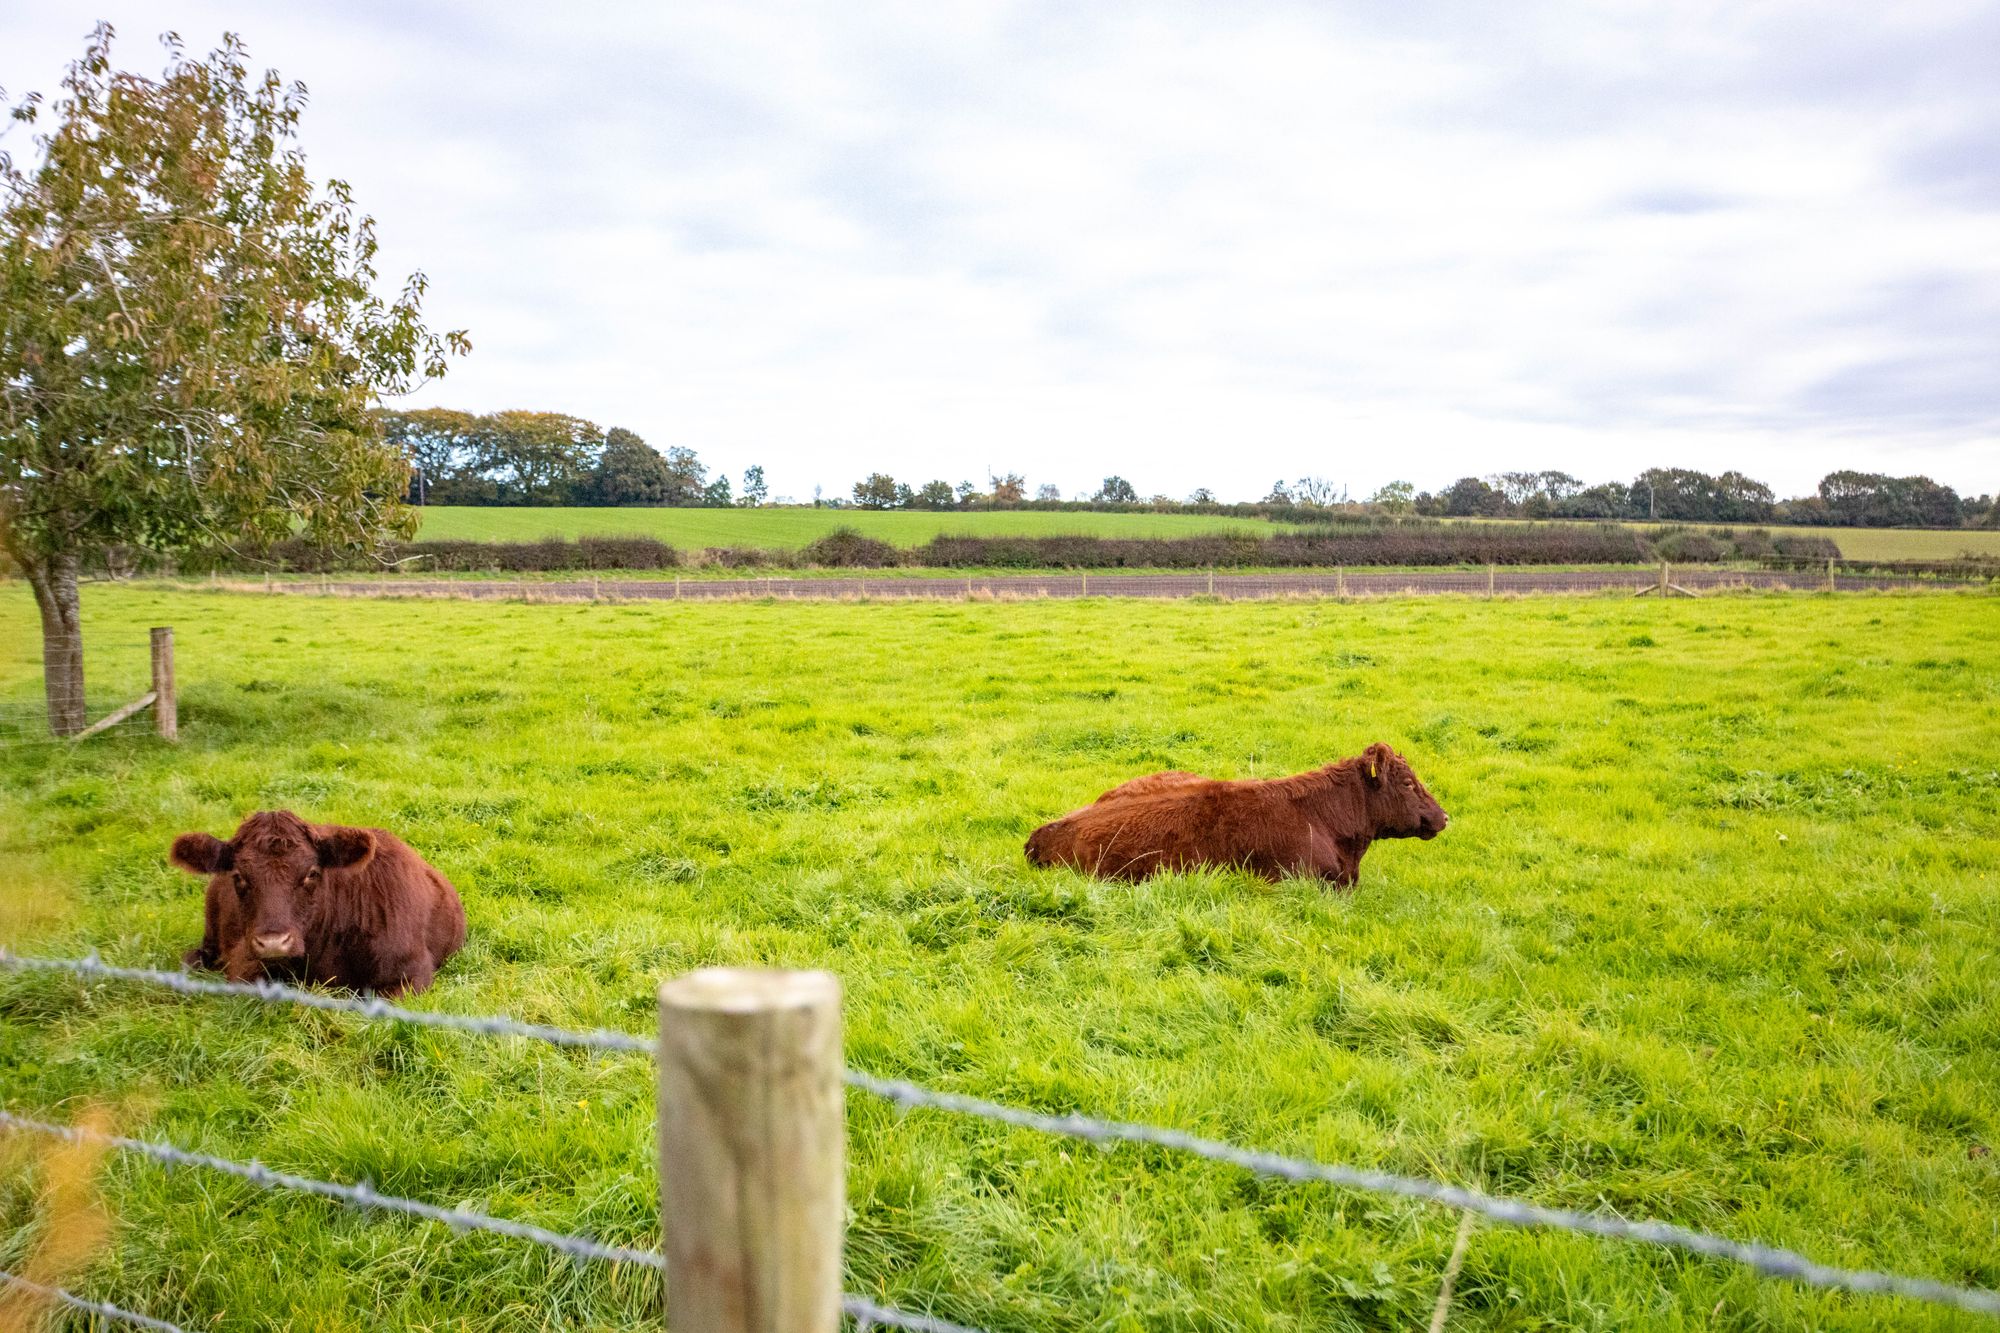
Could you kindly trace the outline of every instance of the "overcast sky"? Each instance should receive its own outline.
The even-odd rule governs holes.
[[[867,470],[955,481],[1010,469],[1074,495],[1116,471],[1146,493],[1256,498],[1276,479],[1320,474],[1361,494],[1399,477],[1425,488],[1508,468],[1563,468],[1594,482],[1657,464],[1742,469],[1798,494],[1835,466],[1930,474],[1971,493],[2000,489],[2000,3],[1261,4],[777,4],[40,3],[0,13],[0,87],[50,91],[97,17],[117,24],[121,65],[156,73],[164,27],[204,50],[227,28],[312,95],[304,136],[314,172],[345,177],[381,225],[385,281],[427,270],[435,323],[469,328],[476,350],[416,404],[562,410],[695,450],[731,475],[761,462],[779,494],[842,493]]]

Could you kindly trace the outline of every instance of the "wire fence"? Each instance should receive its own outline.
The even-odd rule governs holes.
[[[1167,1149],[1287,1181],[1321,1183],[1432,1203],[1513,1226],[1547,1228],[1666,1247],[1743,1264],[1761,1274],[1819,1288],[1901,1296],[1976,1313],[2000,1315],[2000,1292],[1874,1270],[1830,1267],[1791,1250],[1731,1239],[1661,1222],[1549,1207],[1422,1178],[1254,1150],[1161,1126],[1072,1115],[1056,1116],[849,1070],[843,1076],[849,1086],[907,1109],[933,1109],[1082,1140],[1106,1147],[1128,1142]],[[402,1008],[376,998],[348,998],[272,983],[212,982],[177,973],[112,965],[95,958],[28,958],[0,950],[0,967],[151,984],[193,997],[232,996],[352,1013],[367,1019],[408,1022],[480,1035],[516,1037],[562,1046],[620,1053],[652,1053],[656,1043],[632,1034],[601,1030],[571,1030],[494,1015],[465,1016]],[[382,1195],[367,1186],[321,1182],[146,1141],[96,1136],[123,1150],[141,1153],[169,1165],[197,1165],[228,1173],[266,1187],[297,1189],[352,1206],[399,1212],[463,1229],[487,1230],[538,1243],[576,1257],[661,1266],[659,1255],[469,1212]],[[862,1327],[876,1324],[946,1333],[977,1333],[955,1324],[870,1303],[850,1294],[842,1307]],[[0,1125],[72,1137],[91,1134],[0,1111]]]
[[[374,596],[485,600],[572,601],[735,600],[765,598],[788,600],[911,600],[1120,598],[1258,600],[1282,598],[1377,598],[1450,594],[1484,596],[1638,593],[1658,584],[1658,568],[1488,569],[1346,570],[1245,574],[1204,571],[1175,574],[1070,572],[1011,575],[872,577],[867,576],[628,579],[501,580],[477,578],[318,578],[215,585],[230,590],[340,596]],[[1798,570],[1708,568],[1673,565],[1673,582],[1684,591],[1854,591],[1988,586],[1989,580],[1968,576],[1870,573],[1863,567]]]
[[[0,747],[52,743],[67,739],[52,732],[50,719],[58,712],[77,710],[87,723],[98,723],[151,690],[151,644],[148,640],[98,642],[86,635],[83,688],[80,692],[63,685],[51,692],[46,685],[41,661],[24,657],[0,664],[0,717]],[[149,709],[140,708],[93,732],[95,736],[141,736],[155,733],[155,721]],[[25,649],[32,646],[25,641],[17,646]]]

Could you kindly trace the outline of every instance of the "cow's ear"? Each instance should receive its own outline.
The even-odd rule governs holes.
[[[335,826],[323,829],[314,837],[320,866],[330,869],[357,868],[365,864],[376,852],[376,843],[373,833],[365,829]]]
[[[170,861],[191,873],[206,875],[218,874],[233,867],[233,850],[230,845],[207,833],[189,832],[175,838],[170,850]]]
[[[1391,761],[1395,758],[1395,751],[1385,743],[1377,742],[1367,747],[1362,757],[1362,771],[1367,780],[1374,785],[1381,785]]]

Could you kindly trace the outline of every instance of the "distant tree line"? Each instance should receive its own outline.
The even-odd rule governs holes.
[[[586,420],[561,413],[514,411],[480,414],[440,408],[376,413],[386,439],[401,450],[411,467],[408,500],[423,505],[510,506],[629,506],[706,507],[755,506],[769,499],[762,467],[746,469],[740,495],[734,494],[727,474],[712,477],[693,449],[675,446],[662,453],[630,430],[614,427],[607,431]]]
[[[1261,501],[1225,505],[1205,486],[1182,499],[1162,494],[1143,496],[1129,479],[1107,475],[1093,492],[1065,500],[1055,485],[1030,486],[1020,473],[991,474],[984,489],[970,481],[909,483],[875,471],[853,484],[850,497],[815,498],[816,506],[878,510],[1128,510],[1256,516],[1304,523],[1336,515],[1388,515],[1938,528],[2000,525],[2000,505],[1993,496],[1965,497],[1925,476],[1898,477],[1847,470],[1827,474],[1812,495],[1780,500],[1769,485],[1734,470],[1714,475],[1687,468],[1652,468],[1627,481],[1588,483],[1563,471],[1516,471],[1464,477],[1433,493],[1396,480],[1360,501],[1321,476],[1276,482]],[[684,445],[657,450],[633,432],[554,412],[512,411],[483,414],[438,408],[376,413],[386,436],[412,466],[408,498],[416,504],[719,507],[761,505],[771,498],[761,466],[743,472],[740,491]]]
[[[1664,521],[1891,527],[1896,526],[1953,528],[1996,521],[1993,496],[1961,498],[1953,489],[1923,476],[1900,477],[1851,471],[1833,472],[1821,480],[1815,495],[1779,500],[1770,486],[1733,470],[1713,476],[1693,469],[1657,468],[1640,473],[1630,484],[1613,481],[1590,486],[1564,472],[1510,472],[1460,479],[1440,492],[1412,494],[1407,483],[1395,483],[1369,501],[1390,513],[1404,508],[1424,516],[1656,520]]]
[[[1396,480],[1358,502],[1345,489],[1317,476],[1275,483],[1261,501],[1223,505],[1207,486],[1181,500],[1159,494],[1143,499],[1131,482],[1120,476],[1106,477],[1094,493],[1066,501],[1055,486],[1042,484],[1028,500],[1026,482],[1019,474],[991,477],[989,490],[937,480],[915,488],[878,472],[853,485],[852,506],[871,510],[922,509],[1132,510],[1245,515],[1302,523],[1339,515],[1366,515],[1779,524],[1815,526],[1926,527],[2000,526],[2000,505],[1993,496],[1965,497],[1925,476],[1898,477],[1845,470],[1826,475],[1813,495],[1781,501],[1769,485],[1733,470],[1714,475],[1683,468],[1654,468],[1627,482],[1590,484],[1561,471],[1509,472],[1460,479],[1435,494]]]

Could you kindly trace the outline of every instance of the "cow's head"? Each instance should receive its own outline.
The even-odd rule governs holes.
[[[302,958],[306,950],[305,928],[311,896],[321,888],[324,870],[365,865],[376,849],[373,835],[362,828],[327,828],[318,833],[290,811],[266,811],[248,816],[227,843],[206,833],[189,832],[175,839],[170,854],[174,863],[192,873],[227,877],[239,900],[245,925],[244,944],[258,959],[272,962]]]
[[[1387,744],[1377,742],[1368,747],[1358,761],[1370,823],[1375,837],[1416,837],[1428,839],[1443,831],[1450,821],[1448,815],[1420,781],[1406,760]]]

